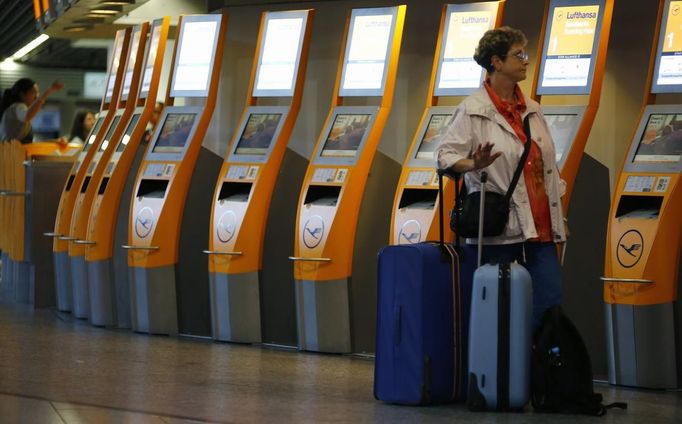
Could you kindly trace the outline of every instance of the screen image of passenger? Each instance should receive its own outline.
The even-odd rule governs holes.
[[[104,117],[100,117],[97,121],[89,136],[88,137],[83,149],[83,152],[87,152],[94,143],[98,133],[103,123],[104,119]]]
[[[427,128],[421,141],[417,152],[415,156],[416,159],[433,159],[433,155],[438,143],[438,140],[443,133],[445,131],[450,120],[451,114],[433,114],[430,118]]]
[[[235,154],[250,155],[265,155],[271,143],[282,115],[276,114],[255,113],[250,115],[243,131],[240,137],[235,150]]]
[[[682,114],[651,114],[649,118],[633,160],[634,163],[651,162],[659,162],[674,163],[679,161],[682,154]]]
[[[337,114],[326,140],[321,155],[323,157],[354,157],[366,131],[371,118],[371,114]]]
[[[154,153],[177,153],[182,152],[189,135],[192,129],[196,116],[194,113],[185,114],[181,113],[169,113],[164,122],[153,150]]]
[[[138,121],[140,117],[140,114],[134,114],[122,138],[117,147],[116,152],[122,152],[125,148],[128,143]]]
[[[578,122],[577,121],[578,116],[574,114],[546,114],[545,118],[550,130],[550,133],[555,146],[556,162],[560,162],[566,152],[570,147],[573,141],[571,138],[574,129]]]

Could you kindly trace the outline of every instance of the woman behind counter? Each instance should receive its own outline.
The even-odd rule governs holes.
[[[523,173],[512,195],[508,222],[502,234],[494,237],[485,237],[482,262],[512,262],[516,260],[527,268],[533,280],[533,321],[536,329],[539,325],[543,312],[550,307],[561,303],[561,290],[560,269],[555,244],[566,241],[566,230],[560,198],[565,190],[565,184],[560,178],[555,159],[555,149],[548,126],[537,102],[525,97],[517,84],[526,78],[528,56],[524,49],[528,40],[521,31],[507,26],[485,32],[479,43],[473,59],[487,71],[489,76],[482,88],[465,99],[457,109],[436,150],[437,166],[442,169],[449,168],[458,173],[465,173],[464,179],[469,192],[480,190],[480,170],[485,169],[488,174],[487,189],[499,193],[506,193],[523,151],[526,141],[531,143],[529,155],[523,166]],[[477,256],[476,239],[466,239],[465,260],[475,261]],[[522,121],[527,115],[529,119],[532,140],[527,141]]]
[[[55,81],[42,95],[39,95],[39,89],[37,84],[32,79],[26,78],[21,78],[10,89],[6,89],[0,102],[0,141],[18,140],[22,143],[31,143],[33,138],[31,125],[31,121],[41,109],[48,97],[55,92],[60,90],[65,86],[60,82]]]
[[[71,131],[71,138],[70,142],[74,143],[83,144],[94,126],[96,120],[94,114],[90,111],[82,110],[78,112],[74,118],[73,125]]]

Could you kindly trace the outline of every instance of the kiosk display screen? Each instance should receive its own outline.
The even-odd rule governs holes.
[[[87,152],[92,146],[94,143],[98,133],[103,123],[104,119],[104,117],[99,117],[89,136],[88,137],[83,149],[83,152]]]
[[[159,135],[152,151],[155,153],[178,153],[182,152],[187,141],[189,135],[192,130],[197,114],[195,113],[169,113],[162,125]]]
[[[121,55],[123,47],[122,37],[117,35],[115,42],[112,60],[107,79],[107,82],[105,94],[105,101],[109,102],[112,98],[116,77],[120,63]]]
[[[493,28],[496,18],[498,2],[488,4],[448,5],[443,44],[440,54],[437,82],[435,95],[466,95],[479,87],[484,77],[484,70],[477,64],[473,58],[474,53],[480,39],[487,30]],[[471,10],[481,8],[483,10]]]
[[[208,87],[216,39],[219,25],[218,21],[188,21],[183,24],[183,30],[173,80],[172,90],[176,92],[181,91],[192,91],[205,93]]]
[[[385,72],[390,50],[390,45],[394,20],[394,13],[368,14],[357,14],[354,9],[346,51],[341,88],[341,95],[353,95],[346,90],[370,90],[370,92],[362,92],[361,95],[380,95],[383,90]]]
[[[263,45],[257,70],[257,77],[253,95],[263,95],[274,90],[283,91],[280,95],[291,95],[293,88],[299,58],[304,26],[304,17],[288,18],[273,18],[267,20]]]
[[[143,79],[141,85],[141,97],[145,98],[150,89],[154,66],[156,61],[157,52],[161,36],[161,25],[155,24],[152,29],[151,41],[148,48],[144,71],[143,74]]]
[[[453,114],[433,114],[430,118],[428,125],[421,140],[415,156],[416,159],[427,159],[432,160],[440,137],[446,129],[452,115]]]
[[[133,37],[129,51],[123,85],[122,97],[125,101],[130,93],[130,89],[132,82],[133,74],[137,56],[137,52],[139,47],[141,36],[141,29],[137,28],[134,32]]]
[[[674,92],[682,92],[682,1],[675,1],[667,0],[664,11],[663,20],[659,37],[654,74],[654,79],[651,90],[653,93]]]
[[[282,116],[281,114],[252,113],[249,117],[245,127],[240,137],[235,150],[234,154],[251,155],[257,155],[261,156],[266,154],[272,141]]]
[[[682,151],[682,114],[668,113],[653,113],[648,116],[648,120],[640,139],[638,146],[633,158],[633,163],[646,163],[650,162],[667,163],[675,163],[679,162]]]
[[[589,94],[594,68],[593,54],[596,48],[601,20],[601,7],[599,1],[578,1],[554,0],[550,12],[551,19],[548,23],[548,34],[545,39],[540,75],[539,94]]]
[[[545,119],[549,127],[551,136],[555,146],[556,162],[560,163],[565,155],[571,147],[579,121],[577,114],[545,114]]]
[[[108,146],[112,136],[121,119],[121,118],[120,114],[119,116],[115,116],[113,121],[110,125],[108,130],[100,146],[100,150],[98,151],[102,152],[105,151]]]
[[[328,135],[320,155],[322,157],[354,157],[363,139],[372,116],[371,114],[338,114],[335,118]]]
[[[116,149],[116,152],[122,152],[125,148],[128,143],[138,121],[141,115],[139,114],[134,114],[129,124]]]

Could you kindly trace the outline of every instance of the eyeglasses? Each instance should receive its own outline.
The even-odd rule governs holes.
[[[524,62],[528,61],[529,57],[528,53],[524,51],[518,51],[520,52],[513,53],[510,55],[515,57],[521,61]]]

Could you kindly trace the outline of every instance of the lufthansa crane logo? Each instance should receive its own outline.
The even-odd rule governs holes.
[[[222,242],[225,243],[229,242],[234,236],[236,232],[237,223],[237,219],[236,215],[232,210],[228,210],[221,215],[218,222],[216,231],[218,239]]]
[[[324,233],[324,222],[319,215],[313,215],[305,224],[303,230],[303,241],[306,247],[311,249],[317,247],[322,240]]]
[[[154,215],[153,210],[149,207],[143,207],[138,213],[135,220],[135,232],[139,238],[146,238],[150,234],[153,227],[154,221]]]
[[[628,231],[623,234],[618,242],[617,251],[617,257],[619,264],[625,268],[633,268],[639,261],[643,253],[644,245],[643,237],[639,231],[633,229]]]
[[[421,242],[421,227],[418,221],[414,220],[407,220],[403,225],[399,233],[398,240],[398,244],[415,244]]]

